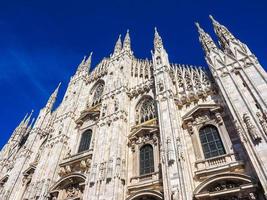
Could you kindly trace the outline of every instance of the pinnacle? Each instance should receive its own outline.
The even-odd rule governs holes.
[[[217,22],[212,15],[209,15],[209,17],[212,21],[212,23],[217,24],[218,24],[218,20]]]
[[[197,22],[195,22],[195,24],[198,30],[202,30],[202,28],[201,28],[199,23]]]
[[[61,85],[61,83],[60,81],[57,87],[58,90]]]
[[[92,54],[93,56],[93,51],[91,51],[85,62],[85,64],[89,64],[87,65],[91,64]]]

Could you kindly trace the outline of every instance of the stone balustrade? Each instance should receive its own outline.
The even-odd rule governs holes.
[[[237,155],[236,155],[233,153],[228,153],[230,154],[226,154],[219,156],[207,159],[201,160],[195,162],[195,175],[198,176],[206,175],[213,172],[222,170],[226,170],[227,171],[233,168],[241,167],[242,164],[243,166],[243,161],[237,160]]]

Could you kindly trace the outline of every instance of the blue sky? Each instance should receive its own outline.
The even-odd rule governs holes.
[[[1,108],[0,123],[0,148],[6,143],[11,133],[26,113],[35,110],[35,117],[45,104],[50,94],[61,80],[62,84],[59,101],[60,103],[70,77],[75,71],[77,66],[84,56],[93,50],[93,66],[97,64],[104,56],[108,56],[113,50],[114,44],[119,34],[125,34],[127,29],[130,29],[133,50],[136,57],[145,58],[151,58],[150,51],[153,46],[153,33],[155,25],[161,34],[171,62],[206,66],[201,47],[198,41],[198,35],[194,23],[196,21],[215,38],[208,15],[212,14],[217,20],[228,27],[236,37],[247,44],[256,55],[263,66],[267,66],[267,40],[266,36],[267,30],[267,14],[266,10],[267,4],[264,0],[256,0],[252,1],[244,0],[223,0],[219,1],[209,0],[194,1],[190,0],[177,1],[167,0],[121,0],[103,1],[99,0],[91,1],[49,1],[36,1],[32,0],[22,1],[6,1],[0,0],[0,89],[1,93],[0,104]]]

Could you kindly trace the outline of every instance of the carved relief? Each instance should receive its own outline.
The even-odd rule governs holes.
[[[256,129],[256,128],[252,123],[250,117],[246,112],[243,116],[243,119],[247,127],[248,131],[250,135],[253,140],[253,141],[257,141],[261,139],[261,137]]]
[[[235,128],[238,134],[241,139],[242,142],[247,142],[246,135],[245,137],[244,133],[239,124],[237,121],[234,121]]]
[[[262,113],[258,112],[256,114],[260,123],[265,134],[267,135],[267,123],[265,118],[264,120],[264,117],[260,114]]]
[[[177,146],[177,150],[178,156],[177,154],[178,160],[184,160],[184,157],[183,146],[181,142],[181,138],[179,137],[178,136],[176,140]]]
[[[173,164],[175,160],[174,153],[174,151],[172,147],[171,140],[168,136],[167,141],[167,154],[168,162],[169,164]]]
[[[80,192],[80,190],[77,185],[69,185],[66,190],[66,197],[69,198],[78,197]]]

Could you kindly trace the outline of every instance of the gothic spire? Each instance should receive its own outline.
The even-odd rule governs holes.
[[[27,132],[26,130],[27,134],[33,127],[33,123],[34,124],[35,119],[34,117],[31,121],[31,122],[27,128]]]
[[[92,53],[91,51],[89,55],[84,63],[84,65],[88,68],[86,69],[90,69],[92,58],[93,51]]]
[[[127,30],[126,36],[125,36],[123,44],[123,49],[127,51],[131,51],[131,41],[130,37],[129,30]]]
[[[231,32],[224,26],[219,23],[219,22],[214,19],[212,15],[209,15],[210,18],[212,22],[214,29],[214,30],[220,41],[220,43],[224,48],[228,43],[228,42],[235,39],[235,38]]]
[[[158,51],[163,48],[163,44],[162,39],[158,32],[156,27],[155,26],[154,41],[154,50],[156,51],[157,50]]]
[[[206,52],[204,53],[208,53],[213,49],[217,49],[217,46],[216,45],[208,33],[207,33],[200,27],[199,23],[196,22],[195,24],[198,30],[199,36],[199,41],[200,41],[204,51]]]
[[[88,72],[90,68],[91,63],[92,51],[88,57],[84,56],[84,57],[81,63],[80,63],[76,72],[76,74],[78,74],[84,71]]]
[[[120,34],[114,48],[114,53],[115,55],[121,52],[122,48],[122,45],[121,36]]]
[[[50,98],[49,98],[47,103],[46,106],[45,106],[48,111],[52,111],[53,106],[56,100],[58,93],[61,83],[61,81],[55,90],[51,95]]]
[[[26,119],[28,118],[28,113],[26,113],[26,114],[22,120],[19,124],[18,127],[22,126],[22,124],[24,124]]]
[[[24,126],[27,127],[28,126],[31,119],[32,115],[34,111],[33,108],[29,116],[27,116],[27,117],[24,121]]]

